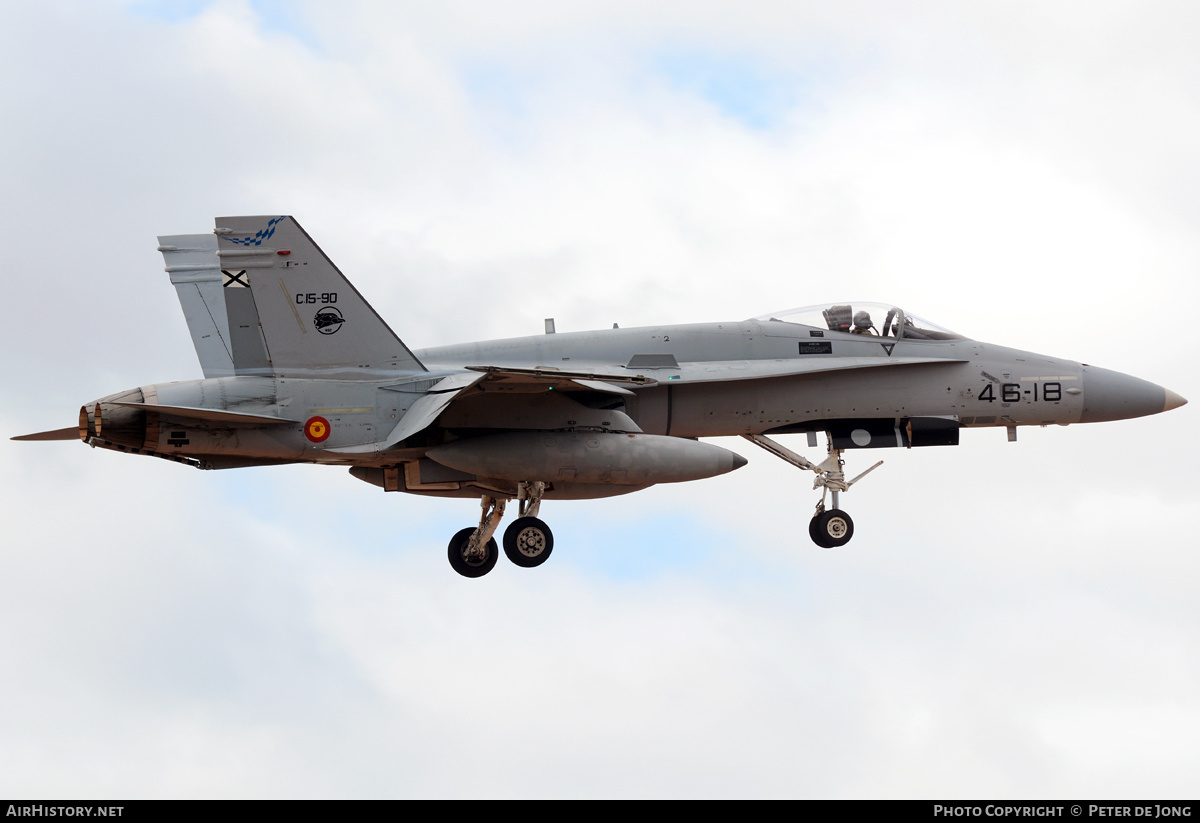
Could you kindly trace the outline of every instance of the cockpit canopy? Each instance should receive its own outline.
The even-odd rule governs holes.
[[[963,339],[963,336],[888,304],[865,302],[845,302],[796,308],[754,318],[760,322],[776,322],[797,324],[842,333],[900,339],[939,340]]]

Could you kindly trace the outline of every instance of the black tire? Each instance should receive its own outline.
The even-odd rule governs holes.
[[[448,547],[448,559],[453,569],[459,574],[465,577],[474,578],[480,577],[488,573],[495,565],[498,559],[499,551],[495,538],[489,540],[485,548],[485,554],[482,558],[469,560],[464,555],[474,528],[469,527],[458,531],[451,540]]]
[[[826,544],[822,539],[818,524],[821,514],[817,514],[810,520],[809,529],[809,534],[812,541],[818,546],[824,548],[831,548],[831,546]]]
[[[815,519],[815,531],[814,540],[820,545],[826,548],[834,548],[843,546],[849,542],[853,535],[854,528],[852,519],[845,511],[833,509],[824,512]]]
[[[535,517],[521,517],[511,523],[504,533],[503,542],[505,554],[515,565],[526,568],[537,567],[547,560],[553,548],[553,535],[547,524]]]

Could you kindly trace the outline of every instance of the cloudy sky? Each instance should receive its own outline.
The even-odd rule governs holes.
[[[0,365],[3,436],[73,425],[80,403],[129,387],[201,376],[155,235],[209,231],[214,215],[293,213],[411,347],[538,333],[549,316],[561,330],[728,320],[839,298],[890,301],[968,336],[1135,373],[1195,400],[1200,253],[1200,7],[1188,2],[475,2],[9,1],[0,28],[0,188],[8,355]],[[718,441],[751,459],[735,474],[610,500],[546,504],[557,547],[549,564],[529,572],[503,562],[486,579],[463,580],[445,562],[446,540],[479,516],[476,503],[386,495],[334,468],[297,467],[210,472],[63,443],[0,443],[0,795],[62,797],[1195,797],[1200,773],[1200,484],[1192,467],[1200,455],[1194,404],[1156,418],[1055,429],[966,431],[961,447],[850,455],[849,472],[887,461],[843,500],[858,529],[845,550],[817,550],[806,536],[811,479],[742,441]]]

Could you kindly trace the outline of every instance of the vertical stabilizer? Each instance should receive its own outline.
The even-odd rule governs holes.
[[[174,236],[158,236],[159,250],[164,256],[165,267],[177,292],[205,378],[229,376],[235,373],[228,338],[228,323],[222,287],[216,237],[209,235],[178,235]]]
[[[297,223],[290,216],[217,217],[215,232],[223,280],[237,283],[225,289],[228,300],[233,288],[251,293],[274,374],[310,374],[316,372],[349,376],[393,373],[399,371],[425,371],[423,366]]]
[[[176,288],[205,378],[222,377],[236,374],[270,375],[272,371],[260,328],[258,315],[251,292],[243,281],[222,270],[216,237],[211,234],[196,235],[159,236],[159,249],[163,254],[167,272]]]

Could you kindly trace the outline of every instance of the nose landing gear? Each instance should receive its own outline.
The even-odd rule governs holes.
[[[813,488],[822,488],[822,497],[809,524],[809,534],[814,543],[823,548],[833,548],[842,546],[849,542],[854,532],[854,524],[849,515],[838,508],[840,493],[845,491],[883,463],[882,459],[847,483],[842,469],[845,464],[841,457],[842,451],[834,448],[832,436],[829,436],[828,457],[818,465],[763,435],[743,435],[744,438],[797,467],[817,474]],[[826,492],[831,494],[832,508],[827,510],[825,506]]]

